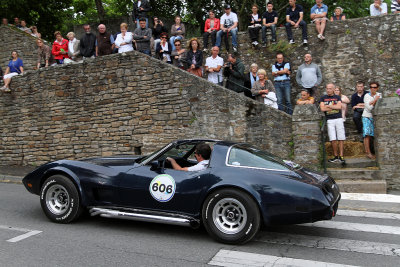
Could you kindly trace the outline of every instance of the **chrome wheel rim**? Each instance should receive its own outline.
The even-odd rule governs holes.
[[[232,198],[224,198],[217,202],[213,209],[212,216],[215,226],[222,232],[226,234],[235,234],[241,231],[245,227],[247,220],[247,212],[245,208],[241,202],[236,199]]]
[[[47,190],[45,198],[47,207],[53,214],[58,215],[65,213],[65,211],[69,208],[70,202],[70,198],[67,190],[61,185],[56,184],[58,185],[53,185]]]

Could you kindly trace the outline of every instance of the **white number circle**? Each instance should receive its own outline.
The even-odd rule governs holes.
[[[166,202],[170,200],[174,196],[176,188],[175,182],[173,178],[173,177],[167,174],[162,174],[157,176],[151,181],[149,189],[152,196],[152,197],[158,201],[162,202]]]

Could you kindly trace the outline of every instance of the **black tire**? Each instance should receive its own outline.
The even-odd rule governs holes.
[[[215,239],[220,242],[228,244],[243,244],[251,240],[257,233],[260,227],[260,213],[256,202],[247,194],[241,191],[233,189],[223,189],[210,194],[205,201],[202,210],[202,221],[208,233]]]
[[[41,206],[44,212],[49,219],[54,222],[61,223],[69,223],[79,218],[83,210],[80,199],[78,191],[74,183],[68,178],[62,175],[53,175],[44,182],[40,192],[40,200]]]

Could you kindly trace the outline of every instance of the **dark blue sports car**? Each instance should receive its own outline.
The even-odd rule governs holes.
[[[175,141],[148,156],[121,156],[85,159],[80,161],[61,160],[44,164],[26,176],[22,181],[29,192],[39,195],[42,208],[47,217],[54,222],[67,223],[78,219],[83,211],[88,210],[92,216],[98,215],[104,217],[118,218],[198,227],[202,223],[210,235],[218,241],[231,244],[245,243],[254,237],[262,224],[292,224],[328,220],[335,216],[340,196],[339,188],[333,179],[306,169],[290,161],[285,161],[264,151],[247,144],[223,141],[198,139]],[[195,147],[200,143],[209,144],[212,148],[211,158],[206,168],[200,171],[179,171],[173,169],[167,157],[173,158],[181,167],[190,167],[197,163],[194,157]]]

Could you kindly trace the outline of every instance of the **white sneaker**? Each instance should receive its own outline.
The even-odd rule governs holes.
[[[205,47],[203,50],[204,53],[207,53],[208,51],[207,47],[206,49]]]
[[[255,43],[255,47],[256,46],[259,44],[256,40],[254,43]]]
[[[295,42],[292,38],[289,42],[289,44],[295,44]]]
[[[318,34],[317,37],[321,40],[323,40],[322,35],[323,34]]]
[[[307,39],[304,39],[303,42],[304,45],[307,45],[308,43]]]
[[[234,46],[233,48],[233,52],[237,52],[237,47]]]
[[[325,40],[325,35],[324,37],[321,33],[321,40]]]

